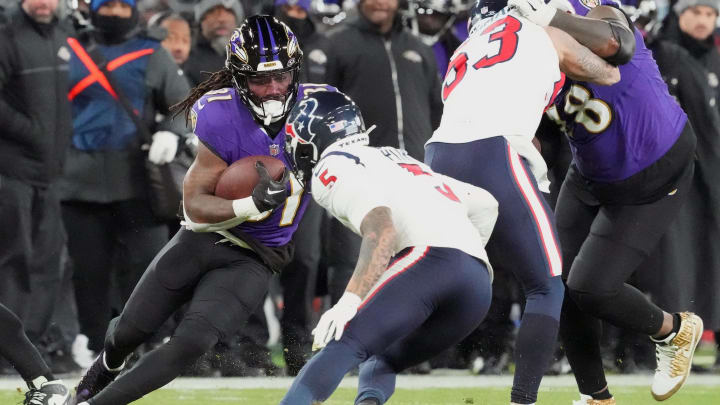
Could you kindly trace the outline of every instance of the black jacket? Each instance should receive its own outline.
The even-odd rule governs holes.
[[[720,53],[714,45],[712,38],[701,42],[679,32],[675,35],[667,36],[653,44],[653,53],[661,73],[668,86],[670,93],[676,97],[679,103],[687,113],[697,135],[720,139]]]
[[[359,14],[328,34],[329,40],[326,82],[349,95],[360,107],[367,127],[374,124],[378,126],[370,135],[370,145],[375,146],[390,146],[404,148],[413,157],[422,160],[424,155],[424,144],[431,136],[433,131],[439,124],[442,113],[442,104],[440,96],[440,80],[433,50],[410,33],[404,30],[398,17],[388,37],[383,35],[365,18]]]
[[[196,86],[210,76],[200,72],[213,72],[218,71],[224,67],[226,58],[225,54],[219,54],[213,49],[210,43],[202,34],[198,32],[196,42],[191,49],[188,59],[183,66],[183,70],[188,80],[191,87]]]
[[[0,176],[7,176],[33,184],[43,186],[48,184],[60,176],[67,147],[72,133],[70,104],[67,98],[68,86],[68,61],[71,53],[66,38],[73,33],[70,25],[56,21],[48,24],[38,24],[19,7],[11,16],[10,21],[0,29]]]
[[[300,74],[300,83],[325,83],[327,60],[328,39],[325,35],[317,31],[314,23],[308,18],[307,22],[311,28],[311,32],[305,36],[295,32],[298,37],[300,47],[303,52],[304,56],[302,68]]]
[[[658,305],[664,308],[686,308],[699,314],[703,319],[707,328],[714,331],[720,328],[720,300],[716,294],[712,295],[706,292],[720,290],[720,250],[717,245],[720,238],[720,136],[720,54],[715,46],[712,37],[705,41],[697,41],[680,32],[675,21],[674,30],[666,29],[663,37],[653,44],[653,53],[670,93],[674,95],[687,114],[697,137],[696,159],[692,187],[676,218],[655,250],[639,270],[638,274],[647,279],[649,291]]]

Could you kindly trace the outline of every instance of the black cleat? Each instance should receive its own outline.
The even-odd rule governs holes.
[[[119,375],[121,370],[124,365],[120,367],[120,369],[115,371],[111,371],[106,368],[103,361],[104,353],[102,351],[98,357],[87,371],[78,384],[76,391],[76,402],[79,403],[86,402],[110,384]]]
[[[71,399],[70,390],[65,386],[61,380],[43,382],[39,389],[38,388],[34,388],[25,393],[25,400],[23,401],[23,405],[69,405]]]

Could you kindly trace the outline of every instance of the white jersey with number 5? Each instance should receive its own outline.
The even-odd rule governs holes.
[[[444,110],[440,126],[428,142],[463,143],[491,137],[504,136],[515,150],[528,161],[541,190],[547,191],[546,166],[540,154],[531,143],[544,111],[562,85],[563,77],[559,69],[559,60],[552,41],[543,28],[520,16],[516,11],[505,8],[496,15],[477,23],[468,39],[455,51],[443,84],[442,95],[444,102]]]
[[[394,225],[397,231],[397,237],[394,254],[410,246],[429,246],[455,248],[482,260],[492,272],[484,247],[490,236],[497,217],[498,202],[485,190],[434,172],[426,165],[408,156],[405,151],[387,147],[380,148],[358,145],[351,145],[342,147],[332,146],[325,151],[313,171],[311,188],[314,199],[353,232],[360,234],[362,221],[372,209],[383,206],[390,208]]]

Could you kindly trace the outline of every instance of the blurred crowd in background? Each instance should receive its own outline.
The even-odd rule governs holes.
[[[173,119],[168,107],[182,100],[191,88],[225,65],[225,46],[233,30],[249,15],[270,14],[287,24],[296,33],[305,56],[301,82],[329,83],[352,97],[361,108],[368,126],[378,124],[370,144],[403,148],[422,161],[423,145],[437,126],[442,110],[440,85],[453,51],[467,38],[467,17],[474,0],[115,0],[105,1],[59,0],[56,13],[67,36],[80,38],[87,30],[99,33],[101,43],[127,46],[123,55],[138,51],[131,39],[162,43],[175,66],[158,56],[135,69],[146,89],[127,94],[157,139],[168,139],[170,159],[180,150],[191,154],[193,135],[181,116]],[[72,87],[68,111],[58,111],[40,131],[43,147],[28,146],[17,134],[30,133],[10,118],[13,112],[0,105],[0,161],[0,178],[5,188],[14,180],[28,184],[27,200],[16,199],[16,212],[0,205],[1,228],[12,228],[29,211],[36,222],[25,236],[0,230],[0,301],[16,312],[55,373],[80,372],[79,351],[91,357],[102,348],[107,324],[121,309],[146,266],[179,224],[155,219],[137,185],[145,180],[137,172],[143,141],[131,139],[137,131],[119,107],[98,105],[92,93]],[[716,30],[720,0],[630,0],[622,6],[651,47],[670,91],[687,112],[698,136],[697,169],[694,196],[652,260],[636,274],[635,284],[666,309],[691,309],[704,318],[710,341],[720,341],[720,290],[720,120],[720,33]],[[324,309],[339,298],[354,267],[360,240],[314,206],[309,209],[296,235],[296,259],[274,283],[266,307],[256,313],[241,334],[220,344],[185,374],[208,376],[296,375],[310,354],[311,328]],[[467,368],[478,374],[508,373],[512,360],[513,335],[522,309],[522,291],[510,274],[495,274],[492,308],[483,324],[458,347],[410,371],[427,374],[433,367]],[[626,374],[654,370],[654,346],[646,337],[631,335],[608,326],[605,330],[606,367]],[[537,133],[557,192],[571,157],[565,139],[545,120]],[[65,104],[64,93],[57,96],[35,83],[20,85],[9,61],[0,70],[0,92],[3,100],[23,114],[31,101],[17,102],[13,95],[29,93]],[[54,0],[0,0],[0,19],[11,31],[18,23],[20,4]],[[125,26],[107,24],[97,9],[125,2],[133,11]],[[99,129],[127,139],[120,144],[87,142]],[[559,346],[552,373],[570,372]],[[84,67],[68,56],[70,78],[87,75]],[[159,345],[173,331],[172,318],[150,345]],[[697,371],[720,372],[720,353],[713,365]],[[5,37],[0,53],[8,51],[7,41],[20,41],[19,35]],[[14,374],[9,364],[3,364],[0,373]],[[11,259],[18,250],[23,250],[25,260]],[[564,0],[551,0],[560,9]],[[53,211],[52,201],[58,201],[60,208]]]

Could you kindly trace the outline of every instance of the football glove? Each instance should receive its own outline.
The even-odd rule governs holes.
[[[542,27],[548,26],[554,17],[557,10],[553,7],[547,4],[542,0],[508,0],[508,6],[514,7],[519,13],[521,15],[536,24]]]
[[[312,350],[318,350],[324,347],[333,339],[339,340],[344,332],[345,325],[354,317],[361,302],[361,298],[354,293],[345,292],[335,305],[323,314],[316,327],[312,332],[314,336]]]
[[[178,135],[168,131],[159,131],[152,135],[153,140],[149,149],[148,158],[151,162],[158,165],[162,165],[170,162],[174,159],[177,152],[179,139]]]
[[[288,183],[290,174],[289,170],[285,167],[282,179],[278,181],[273,180],[262,162],[257,161],[255,167],[259,177],[258,183],[254,188],[252,194],[252,200],[260,212],[271,210],[283,203],[288,196],[286,185]]]

